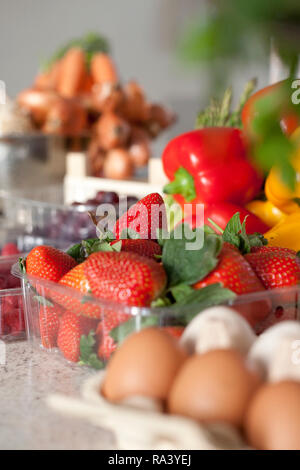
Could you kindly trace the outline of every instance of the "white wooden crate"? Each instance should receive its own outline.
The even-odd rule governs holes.
[[[64,179],[64,198],[66,205],[76,201],[82,202],[94,197],[96,192],[101,190],[108,191],[115,191],[121,195],[132,195],[141,198],[152,192],[156,192],[163,194],[162,188],[167,181],[163,171],[162,164],[160,159],[150,159],[148,167],[148,179],[142,180],[116,180],[89,176],[88,172],[86,154],[79,152],[72,152],[67,155],[66,166],[66,175]]]

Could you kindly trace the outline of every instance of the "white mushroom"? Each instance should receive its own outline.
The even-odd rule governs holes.
[[[295,321],[286,321],[271,327],[260,336],[251,347],[248,356],[250,362],[260,368],[265,376],[266,380],[273,381],[287,380],[287,379],[300,381],[300,324]]]
[[[222,306],[217,306],[205,310],[197,315],[190,323],[185,330],[180,341],[184,348],[190,353],[203,353],[210,350],[215,349],[233,348],[237,350],[246,355],[256,337],[254,332],[245,319],[234,310],[230,308]]]

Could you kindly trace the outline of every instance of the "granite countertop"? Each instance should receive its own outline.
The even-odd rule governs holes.
[[[49,409],[45,402],[45,397],[51,392],[58,392],[78,396],[81,383],[93,372],[91,369],[67,363],[59,354],[51,353],[41,350],[33,349],[27,341],[6,344],[6,365],[0,365],[0,450],[41,449],[92,449],[114,449],[114,438],[112,433],[76,419],[63,416]]]

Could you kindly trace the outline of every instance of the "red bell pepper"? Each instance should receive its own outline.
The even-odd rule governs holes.
[[[241,224],[246,216],[246,231],[249,235],[257,232],[263,234],[269,230],[269,227],[256,216],[244,208],[232,203],[223,202],[204,206],[204,223],[210,226],[215,230],[217,229],[209,222],[209,218],[223,230],[224,230],[227,224],[234,214],[238,212],[240,213]],[[193,230],[197,225],[196,213],[191,206],[191,209],[189,213],[185,213],[184,222],[190,225]]]
[[[162,160],[165,173],[171,182],[165,186],[164,191],[168,194],[174,194],[175,199],[182,204],[188,202],[209,204],[226,201],[242,205],[251,200],[258,194],[263,182],[262,177],[247,158],[246,146],[240,129],[225,127],[212,127],[192,131],[179,136],[170,141],[163,153]]]

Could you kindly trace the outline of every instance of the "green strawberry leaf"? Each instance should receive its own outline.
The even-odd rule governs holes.
[[[171,300],[167,297],[160,297],[151,302],[151,308],[156,308],[170,306],[172,304]]]
[[[91,330],[88,335],[82,335],[80,341],[80,356],[79,365],[88,365],[93,368],[98,370],[104,368],[104,363],[99,360],[94,350],[96,343],[95,336],[95,332]]]
[[[237,295],[229,289],[222,287],[222,284],[216,283],[197,290],[190,288],[191,290],[181,288],[180,296],[175,291],[175,295],[177,294],[177,302],[171,306],[170,310],[177,308],[180,306],[189,305],[188,311],[179,315],[179,318],[182,323],[186,325],[199,313],[205,309],[212,306],[226,303],[235,299]]]
[[[206,234],[202,228],[193,230],[186,224],[182,224],[171,232],[169,239],[164,241],[162,255],[162,261],[168,277],[169,288],[183,283],[188,284],[193,284],[204,278],[208,274],[218,265],[218,256],[222,247],[222,238],[214,234]]]
[[[135,231],[134,229],[130,228],[124,228],[121,233],[120,239],[140,239],[140,234]]]
[[[115,342],[119,344],[123,342],[126,337],[130,334],[143,328],[154,326],[157,326],[159,323],[159,315],[151,315],[149,316],[139,317],[133,316],[127,321],[119,325],[111,330],[109,334]]]
[[[23,274],[26,274],[26,260],[25,258],[21,258],[20,256],[19,260],[19,264],[20,270]]]
[[[113,251],[120,252],[122,248],[122,240],[119,240],[119,241],[113,244],[112,247]]]
[[[194,292],[194,289],[188,285],[186,284],[180,284],[170,289],[172,295],[175,300],[175,302],[179,302],[181,301]]]
[[[268,243],[266,239],[262,235],[257,232],[250,235],[246,232],[247,215],[241,224],[240,217],[240,213],[236,212],[232,217],[227,224],[224,231],[219,227],[215,223],[214,221],[209,219],[212,224],[222,233],[223,242],[227,242],[237,247],[242,254],[250,253],[252,247],[256,246],[263,246]]]
[[[93,238],[91,239],[84,240],[80,243],[78,243],[72,246],[67,250],[67,254],[68,254],[72,257],[79,263],[83,262],[87,257],[87,256],[93,252],[92,249],[93,245],[99,241],[99,239],[97,238]]]

